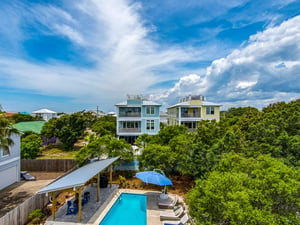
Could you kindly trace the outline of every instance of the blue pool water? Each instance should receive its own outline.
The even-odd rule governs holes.
[[[136,194],[122,193],[109,211],[99,225],[146,225],[147,223],[146,208],[146,195],[138,194]]]

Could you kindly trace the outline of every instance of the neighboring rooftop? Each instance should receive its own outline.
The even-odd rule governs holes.
[[[13,125],[13,127],[17,129],[22,132],[30,131],[34,132],[38,134],[40,134],[43,126],[45,123],[45,121],[29,121],[27,122],[21,122]]]
[[[34,114],[40,113],[38,114],[43,113],[55,114],[57,113],[53,111],[48,109],[41,109],[39,110],[31,112]]]

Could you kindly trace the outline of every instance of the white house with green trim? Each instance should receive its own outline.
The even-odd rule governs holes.
[[[126,101],[119,103],[115,105],[117,109],[116,116],[117,114],[117,135],[119,138],[123,138],[129,143],[134,143],[135,140],[139,135],[144,134],[154,135],[159,133],[160,127],[160,104],[150,101],[145,97],[141,95],[128,95]]]

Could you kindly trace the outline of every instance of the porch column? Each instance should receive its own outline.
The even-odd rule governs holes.
[[[100,200],[100,171],[97,175],[97,188],[96,186],[97,190],[96,188],[97,192],[97,202],[101,201]]]
[[[82,218],[82,188],[81,188],[75,193],[78,193],[78,221],[81,222]]]
[[[110,166],[110,189],[112,186],[112,170],[113,172],[112,167],[112,163]]]
[[[54,221],[56,217],[56,192],[52,192],[51,194],[52,202],[52,217]]]

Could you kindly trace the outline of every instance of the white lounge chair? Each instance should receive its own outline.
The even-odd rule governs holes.
[[[161,200],[160,198],[158,201],[158,206],[161,208],[172,208],[177,204],[178,200],[178,196],[176,194],[175,197],[172,199]]]
[[[163,220],[176,220],[181,219],[179,218],[183,215],[184,211],[183,207],[181,205],[179,208],[174,211],[161,211],[160,214],[160,219]]]
[[[180,220],[174,221],[168,221],[170,220],[166,221],[167,220],[163,221],[162,220],[162,225],[185,225],[188,221],[189,219],[188,214],[185,214]]]

